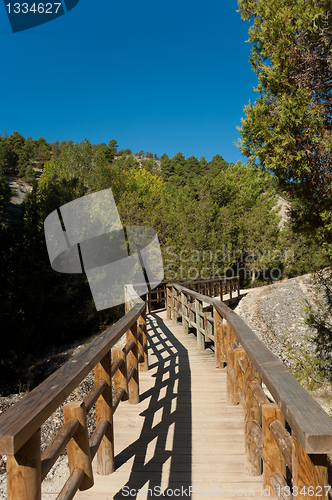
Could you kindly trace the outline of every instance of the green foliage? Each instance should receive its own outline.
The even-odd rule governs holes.
[[[140,170],[133,167],[125,176],[124,189],[117,206],[123,225],[145,225],[156,229],[160,241],[163,246],[168,230],[168,219],[165,210],[165,204],[167,205],[169,197],[165,184],[159,176],[151,174],[144,169]]]
[[[116,140],[115,139],[111,139],[108,144],[109,149],[110,149],[113,154],[113,159],[114,157],[114,156],[117,152],[118,145]]]
[[[76,179],[78,180],[77,187],[78,185],[80,190],[83,185],[86,189],[87,193],[93,192],[107,188],[110,184],[111,172],[108,159],[104,152],[103,148],[99,149],[93,155],[93,150],[90,142],[86,140],[78,144],[68,142],[63,148],[59,156],[53,158],[45,164],[43,173],[40,179],[40,186],[45,187],[55,179],[70,181]],[[74,191],[73,199],[78,197]]]
[[[251,59],[252,67],[258,77],[257,92],[261,95],[252,106],[251,102],[245,108],[246,119],[242,121],[240,146],[242,153],[246,155],[253,164],[257,164],[273,173],[281,189],[289,193],[297,202],[293,207],[293,217],[298,227],[303,231],[314,232],[321,242],[325,242],[332,255],[332,228],[331,219],[332,199],[331,195],[332,167],[332,105],[331,96],[332,84],[330,76],[332,67],[331,16],[331,1],[317,2],[313,0],[263,0],[259,2],[251,0],[239,0],[239,11],[242,18],[252,22],[249,32],[249,40],[253,45]]]
[[[85,274],[64,274],[53,271],[49,263],[44,234],[44,220],[51,211],[77,197],[86,194],[87,188],[77,179],[53,179],[45,186],[34,190],[26,195],[23,207],[21,220],[11,222],[0,229],[0,321],[3,333],[0,366],[0,393],[16,390],[15,384],[19,381],[25,384],[29,383],[27,368],[36,362],[40,356],[47,354],[54,347],[64,345],[76,341],[99,331],[99,327],[109,323],[123,314],[122,308],[118,307],[108,310],[96,312],[88,283]]]
[[[117,152],[119,153],[116,154],[123,156],[125,156],[132,155],[132,151],[129,149],[123,149]]]
[[[96,313],[86,276],[56,273],[50,267],[44,236],[44,220],[53,210],[81,196],[111,187],[123,225],[146,225],[156,229],[161,245],[167,278],[198,278],[224,274],[225,270],[250,274],[244,284],[251,285],[262,267],[272,268],[276,265],[272,258],[274,249],[296,249],[301,255],[300,264],[293,261],[277,264],[284,274],[307,270],[309,254],[313,256],[317,249],[307,245],[308,238],[294,235],[291,228],[280,231],[274,196],[275,183],[270,175],[252,166],[245,166],[240,162],[229,164],[218,154],[209,162],[203,157],[199,160],[193,156],[186,158],[179,152],[171,159],[164,153],[158,163],[151,157],[139,161],[127,150],[122,151],[122,156],[114,160],[118,145],[114,139],[106,143],[92,145],[87,139],[78,144],[71,141],[48,143],[41,137],[37,141],[14,132],[11,137],[0,138],[0,209],[4,210],[8,202],[8,187],[4,179],[4,167],[10,172],[19,167],[26,179],[32,179],[36,163],[44,167],[39,183],[25,198],[21,219],[0,227],[0,319],[5,335],[0,363],[1,389],[16,390],[8,386],[12,380],[28,383],[25,373],[26,367],[36,362],[39,356],[50,348],[80,339],[115,319],[124,312],[121,307]],[[325,264],[322,251],[316,260],[318,267]]]
[[[142,168],[143,168],[147,171],[153,173],[151,172],[159,173],[159,165],[152,159],[142,160]]]
[[[315,332],[313,340],[316,347],[316,352],[323,361],[327,363],[332,374],[331,360],[332,362],[332,296],[331,270],[324,273],[321,271],[316,274],[316,290],[324,290],[324,296],[323,307],[315,311],[313,309],[308,303],[306,310],[306,324],[313,328]]]
[[[8,138],[0,138],[0,166],[4,171],[15,175],[18,158],[17,154],[14,150],[13,146]]]
[[[228,268],[234,268],[235,274],[240,267],[247,272],[254,268],[258,269],[271,264],[268,251],[273,249],[278,245],[279,230],[278,226],[279,218],[273,208],[275,201],[271,190],[267,192],[268,177],[255,171],[254,167],[246,167],[239,162],[235,165],[229,165],[215,176],[215,171],[187,182],[185,187],[172,192],[172,196],[169,202],[168,217],[169,234],[168,243],[178,258],[168,259],[171,278],[193,277],[198,272],[200,277],[223,275]]]
[[[330,263],[330,258],[326,251],[318,244],[313,235],[308,234],[304,235],[294,231],[292,226],[289,222],[280,233],[280,246],[283,250],[282,268],[283,272],[283,276],[286,276],[290,278],[319,270],[329,265]]]
[[[294,376],[309,392],[314,393],[323,386],[327,384],[328,380],[331,379],[331,365],[321,358],[315,353],[315,349],[312,338],[307,334],[301,343],[293,341],[287,333],[284,338],[284,352],[287,358],[290,362],[288,369]]]

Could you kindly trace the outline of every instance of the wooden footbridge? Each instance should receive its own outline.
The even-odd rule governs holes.
[[[215,294],[225,293],[225,282],[210,281],[199,284],[169,284],[159,295],[159,301],[164,296],[166,308],[146,314],[146,304],[137,295],[131,285],[126,287],[127,313],[123,318],[101,335],[0,417],[0,454],[7,454],[7,499],[12,500],[37,500],[50,498],[49,494],[42,494],[42,482],[66,446],[70,470],[68,479],[59,493],[53,499],[104,500],[127,498],[218,498],[245,497],[279,499],[327,499],[330,495],[327,454],[332,453],[332,420],[240,318]],[[84,400],[63,406],[65,424],[41,455],[40,426],[77,386],[94,367],[95,385]],[[96,426],[92,436],[88,435],[86,415],[96,405]],[[238,291],[238,280],[229,280],[227,292]],[[126,334],[126,346],[121,348],[115,344]]]

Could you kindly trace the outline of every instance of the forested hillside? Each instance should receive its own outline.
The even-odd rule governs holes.
[[[0,393],[12,389],[9,382],[28,384],[26,368],[35,363],[38,357],[54,348],[100,331],[123,314],[122,306],[103,311],[96,312],[88,284],[84,275],[59,274],[51,269],[46,248],[43,223],[48,214],[61,205],[87,194],[111,187],[124,225],[146,225],[154,228],[158,234],[162,250],[166,280],[181,279],[201,279],[211,276],[240,274],[242,286],[252,286],[302,274],[328,265],[329,259],[310,236],[294,232],[289,224],[280,228],[277,203],[278,194],[273,175],[253,166],[246,166],[240,162],[229,164],[218,154],[210,162],[204,158],[186,157],[180,152],[171,158],[164,154],[159,158],[151,153],[140,151],[134,155],[129,149],[118,151],[117,141],[113,139],[107,144],[92,144],[87,140],[77,143],[70,141],[49,143],[44,139],[25,138],[15,130],[11,136],[0,137],[0,205],[2,221],[0,229],[1,252],[0,269],[0,316],[2,336],[2,345],[0,365]],[[7,219],[7,209],[10,195],[4,174],[18,177],[32,183],[33,189],[25,198],[19,219]],[[38,184],[34,179],[37,170],[42,172]]]

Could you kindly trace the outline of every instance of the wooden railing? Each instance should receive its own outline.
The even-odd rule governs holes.
[[[208,278],[198,281],[177,280],[173,283],[176,283],[186,287],[194,291],[211,297],[215,297],[219,296],[221,301],[226,294],[229,294],[229,298],[226,304],[230,304],[237,301],[240,294],[240,280],[238,276],[232,277],[221,276],[217,278]],[[162,281],[156,288],[152,290],[149,288],[146,299],[148,308],[148,312],[151,312],[153,303],[164,304],[166,307],[166,293],[167,281]],[[135,285],[135,288],[138,292],[140,286],[147,286],[144,284],[142,285]]]
[[[331,491],[328,481],[327,454],[332,452],[332,420],[322,408],[305,390],[278,359],[252,331],[237,314],[220,301],[195,292],[178,284],[169,284],[167,288],[167,317],[175,322],[182,321],[183,330],[186,334],[192,327],[196,331],[198,349],[204,349],[206,341],[214,342],[216,368],[222,368],[227,364],[227,404],[232,405],[242,404],[245,411],[245,467],[249,476],[256,476],[263,473],[265,496],[276,495],[281,499],[317,499],[327,498]],[[291,475],[293,495],[286,481],[286,467]],[[262,388],[262,381],[274,399],[272,403]],[[290,435],[285,427],[285,421],[291,430]]]
[[[122,399],[134,404],[139,402],[139,365],[141,370],[148,370],[146,322],[146,307],[144,302],[137,296],[132,287],[126,286],[127,314],[114,325],[99,336],[20,401],[0,416],[0,454],[7,455],[7,500],[41,500],[41,483],[67,445],[70,475],[56,500],[71,500],[78,489],[83,490],[90,488],[94,482],[91,463],[97,452],[98,473],[106,475],[114,471],[114,448],[113,415]],[[66,404],[63,408],[65,424],[41,455],[41,434],[40,427],[45,421],[66,399],[93,368],[95,384],[84,400]],[[87,415],[94,404],[96,409],[96,427],[90,439],[88,438]],[[113,362],[111,356],[111,348],[126,334],[126,346],[112,350]]]

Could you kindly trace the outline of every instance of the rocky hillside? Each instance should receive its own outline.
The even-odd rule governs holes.
[[[304,323],[306,315],[305,309],[310,305],[314,310],[326,308],[323,291],[321,288],[317,289],[312,275],[305,275],[271,285],[249,290],[246,296],[241,301],[235,310],[257,335],[288,368],[330,415],[332,411],[332,385],[326,381],[311,384],[311,378],[315,381],[315,375],[313,365],[316,359],[314,352],[314,345],[309,341],[315,332]],[[312,384],[314,389],[310,390]]]

